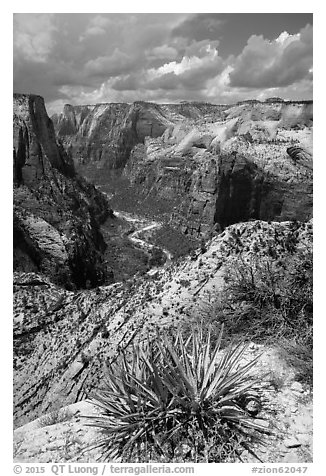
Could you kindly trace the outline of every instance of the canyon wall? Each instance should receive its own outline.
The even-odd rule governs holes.
[[[134,145],[143,141],[146,136],[156,137],[162,135],[165,129],[172,124],[165,116],[157,105],[148,103],[137,102],[131,105],[123,103],[99,104],[95,106],[65,106],[63,113],[52,117],[58,136],[77,164],[93,163],[98,168],[119,169],[123,168],[127,161]]]
[[[73,162],[62,146],[57,144],[53,124],[46,112],[44,101],[40,96],[15,94],[14,99],[13,155],[14,163],[14,270],[40,272],[50,276],[54,282],[69,287],[79,287],[94,286],[112,279],[112,272],[106,268],[101,255],[106,247],[99,228],[101,223],[112,213],[104,196],[75,172]]]
[[[178,123],[157,139],[146,139],[145,144],[135,147],[123,172],[147,200],[158,198],[166,200],[167,209],[171,214],[171,222],[182,228],[184,232],[196,236],[200,235],[209,236],[214,229],[218,230],[233,223],[255,219],[283,221],[288,220],[309,220],[312,215],[312,104],[270,104],[246,105],[235,106],[223,111],[224,119],[217,121],[200,120]]]
[[[282,260],[287,252],[299,255],[312,247],[312,224],[309,220],[312,212],[312,107],[310,103],[249,103],[227,106],[201,104],[157,105],[146,104],[67,107],[55,124],[60,144],[56,142],[53,126],[46,113],[42,98],[31,95],[14,95],[14,271],[14,399],[15,425],[19,426],[35,418],[87,397],[102,384],[108,362],[116,356],[118,349],[127,347],[135,336],[148,339],[157,327],[178,325],[182,319],[188,323],[213,298],[225,292],[224,282],[235,257]],[[114,278],[103,260],[104,243],[99,226],[112,213],[104,196],[76,173],[73,161],[78,164],[82,161],[101,170],[118,170],[122,179],[129,182],[141,203],[161,200],[170,223],[188,235],[207,238],[227,227],[189,256],[157,270],[152,278],[148,274],[108,285]],[[115,194],[121,193],[120,181],[116,180]],[[306,223],[281,222],[284,220],[301,220]],[[74,290],[94,286],[88,292]]]
[[[271,98],[268,102],[242,102],[235,105],[216,105],[203,103],[157,104],[138,102],[131,105],[123,104],[105,104],[93,106],[67,106],[62,114],[54,118],[57,135],[78,164],[82,163],[87,166],[86,176],[90,169],[100,169],[105,173],[113,169],[118,171],[131,185],[139,200],[149,201],[162,200],[171,224],[192,236],[205,236],[230,224],[251,219],[274,220],[309,220],[312,215],[312,133],[313,113],[311,101],[283,101]],[[123,193],[116,188],[113,194]]]

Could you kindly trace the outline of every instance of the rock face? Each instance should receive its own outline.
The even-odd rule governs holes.
[[[160,138],[146,140],[144,145],[135,147],[123,172],[137,188],[142,191],[147,200],[151,197],[165,198],[172,214],[171,221],[188,234],[209,236],[214,228],[222,228],[230,224],[251,219],[274,220],[310,220],[312,213],[312,128],[311,104],[289,104],[285,103],[255,104],[235,106],[223,111],[224,119],[210,122],[206,119],[178,123]]]
[[[163,113],[156,104],[137,102],[131,105],[123,103],[99,104],[95,106],[76,106],[66,105],[62,114],[52,117],[58,136],[66,148],[71,154],[76,162],[81,164],[92,162],[99,168],[119,169],[123,168],[129,157],[131,151],[135,144],[142,142],[146,136],[156,137],[162,135],[166,128],[173,124]]]
[[[312,254],[312,185],[311,104],[274,101],[242,103],[231,107],[205,104],[154,105],[145,103],[66,107],[63,115],[56,118],[56,126],[61,145],[56,142],[53,126],[46,113],[42,98],[36,96],[14,95],[14,302],[13,323],[14,345],[14,416],[16,428],[38,419],[15,432],[17,461],[54,461],[59,455],[60,461],[80,461],[84,457],[73,433],[80,432],[78,410],[85,410],[84,400],[103,384],[107,364],[133,341],[150,339],[158,329],[185,326],[208,313],[212,317],[210,304],[220,304],[223,298],[238,306],[230,312],[246,317],[246,302],[233,301],[227,282],[238,263],[267,263],[277,273],[290,256],[293,264],[302,264],[302,254]],[[105,245],[98,225],[111,213],[105,197],[75,173],[73,157],[76,163],[84,162],[110,170],[116,170],[132,185],[143,202],[160,198],[171,221],[186,234],[211,238],[188,256],[157,269],[153,275],[135,276],[122,282],[110,283],[110,272],[101,258]],[[243,356],[245,360],[261,353],[261,376],[278,369],[276,351],[253,343]],[[292,394],[285,402],[285,391],[278,400],[269,383],[266,393],[267,407],[275,420],[283,421],[283,412],[295,404]],[[311,437],[304,425],[294,431],[290,430],[301,444]],[[280,376],[285,375],[289,386],[294,377],[290,366],[280,368]],[[57,442],[49,439],[49,428],[43,430],[42,425],[59,425],[56,429]],[[72,404],[69,422],[65,424],[65,411],[59,409]],[[81,431],[82,439],[94,441],[96,434]],[[214,314],[216,321],[225,322],[229,313]],[[298,385],[291,385],[290,394],[303,393]],[[65,454],[54,454],[57,444],[65,449]],[[274,397],[277,407],[270,405]],[[303,221],[295,223],[283,219]]]
[[[96,285],[112,278],[112,275],[103,262],[102,255],[105,245],[98,226],[111,213],[105,197],[83,179],[75,173],[73,162],[64,150],[57,144],[53,125],[46,112],[43,99],[39,96],[14,94],[14,101],[14,264],[14,269],[18,271],[34,271],[41,272],[51,277],[56,283],[71,287],[84,287],[88,285]]]
[[[73,163],[64,152],[60,150],[56,142],[55,133],[52,123],[46,112],[43,97],[32,95],[14,94],[14,113],[13,117],[14,125],[13,143],[14,151],[14,178],[18,183],[22,182],[26,184],[30,184],[43,177],[44,173],[49,173],[53,168],[60,172],[66,176],[74,176],[74,170]]]
[[[117,169],[127,178],[137,193],[139,200],[163,200],[167,215],[171,216],[170,223],[192,236],[209,236],[212,231],[236,222],[250,219],[277,220],[310,220],[312,211],[312,102],[291,102],[272,98],[268,102],[250,101],[239,103],[233,106],[192,103],[157,105],[149,103],[113,104],[79,107],[68,106],[62,115],[55,118],[56,129],[66,148],[79,157],[78,161],[88,164],[88,168]]]
[[[283,260],[288,239],[292,234],[291,222],[283,223],[254,221],[230,226],[208,243],[206,251],[198,249],[192,256],[170,266],[158,270],[154,280],[145,276],[87,291],[72,292],[61,288],[35,273],[14,273],[14,381],[15,423],[18,427],[31,420],[63,406],[84,399],[96,388],[101,385],[107,360],[116,356],[117,349],[127,346],[135,335],[142,339],[150,337],[156,326],[176,326],[197,316],[212,298],[223,294],[225,270],[241,252],[244,258],[257,254],[264,259],[268,256],[272,245],[274,260]],[[312,247],[312,223],[298,224],[297,232],[296,249],[292,251],[293,256],[302,249],[307,250]],[[235,236],[241,237],[235,246]]]

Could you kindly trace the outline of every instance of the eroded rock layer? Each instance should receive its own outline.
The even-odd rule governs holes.
[[[202,234],[207,237],[215,228],[220,229],[230,224],[251,219],[274,220],[310,220],[312,212],[312,113],[310,104],[286,105],[288,104],[259,104],[257,105],[235,106],[223,111],[224,119],[210,122],[206,119],[178,123],[161,137],[156,139],[146,139],[145,144],[135,147],[125,168],[124,173],[146,198],[153,197],[165,198],[171,205],[172,223],[177,224],[187,233],[194,235]]]
[[[272,100],[264,103],[258,101],[239,103],[233,106],[193,103],[159,105],[140,102],[132,104],[104,104],[93,106],[67,106],[63,114],[54,118],[57,132],[66,147],[76,158],[76,162],[87,165],[86,177],[92,167],[102,169],[103,173],[113,169],[118,170],[129,182],[140,201],[163,200],[166,214],[171,216],[170,223],[192,236],[208,236],[215,230],[233,223],[250,219],[277,220],[309,220],[312,213],[312,102],[295,102]],[[117,195],[122,191],[114,190]]]
[[[74,158],[75,162],[80,164],[92,162],[97,166],[112,169],[118,169],[123,168],[129,157],[131,151],[135,144],[142,142],[146,136],[155,137],[160,136],[172,123],[163,113],[157,105],[139,102],[131,105],[122,103],[99,104],[95,106],[76,106],[66,105],[62,114],[52,117],[58,136]]]
[[[81,177],[76,174],[73,163],[68,154],[57,144],[53,125],[46,112],[43,99],[39,96],[14,94],[14,101],[14,240],[14,269],[18,271],[37,271],[51,277],[54,282],[70,287],[83,287],[97,285],[113,278],[111,271],[107,270],[102,258],[105,245],[99,227],[111,212],[105,197]]]

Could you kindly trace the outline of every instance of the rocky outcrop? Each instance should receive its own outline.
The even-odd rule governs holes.
[[[46,112],[43,98],[39,96],[34,95],[14,94],[14,113],[13,117],[14,125],[13,145],[14,163],[14,178],[19,183],[30,184],[50,173],[53,168],[60,172],[66,176],[73,176],[75,172],[72,162],[63,150],[58,147],[52,122]]]
[[[67,153],[57,144],[53,125],[46,112],[43,99],[39,96],[14,94],[14,101],[14,239],[14,269],[22,271],[36,271],[49,275],[56,283],[71,287],[79,287],[94,286],[112,279],[112,272],[106,268],[102,256],[105,246],[99,227],[111,212],[104,196],[82,178],[76,174],[73,163]]]
[[[74,293],[59,287],[35,273],[14,274],[14,379],[15,425],[20,426],[44,414],[88,397],[91,392],[102,384],[107,360],[116,357],[118,349],[127,346],[133,338],[148,339],[158,326],[177,326],[199,316],[209,301],[223,295],[225,271],[239,253],[244,258],[257,255],[263,259],[270,256],[272,247],[275,261],[282,260],[290,242],[294,242],[295,249],[290,248],[292,254],[312,248],[312,223],[297,224],[294,231],[291,222],[283,223],[253,221],[230,226],[208,243],[205,250],[199,249],[189,257],[157,271],[154,279],[148,279],[148,276],[131,279],[124,283],[115,283],[109,286],[101,286],[96,289]]]
[[[137,101],[132,104],[118,103],[99,104],[91,106],[76,106],[66,105],[62,113],[52,116],[53,123],[58,137],[66,149],[75,160],[76,165],[88,165],[92,163],[95,167],[108,170],[113,169],[123,169],[129,158],[131,151],[135,145],[144,143],[146,137],[156,138],[160,136],[168,129],[173,128],[176,123],[181,123],[185,121],[207,120],[211,121],[214,118],[220,118],[226,106],[203,103],[184,102],[179,104],[164,104],[160,105],[141,101]]]
[[[309,164],[310,163],[313,155],[306,150],[301,147],[292,146],[292,147],[287,148],[287,152],[290,157],[296,162],[300,161],[303,163]]]
[[[57,135],[60,137],[75,135],[78,131],[85,119],[91,112],[94,108],[94,106],[72,106],[68,104],[64,105],[63,114],[52,116],[52,120],[56,128]]]
[[[240,122],[253,121],[255,122],[260,121],[268,122],[267,121],[278,121],[278,127],[293,128],[311,127],[313,122],[313,105],[312,101],[273,101],[264,103],[258,102],[249,103],[242,102],[225,110],[225,118],[229,119],[235,117],[239,118]],[[268,125],[275,125],[275,122],[274,123]]]

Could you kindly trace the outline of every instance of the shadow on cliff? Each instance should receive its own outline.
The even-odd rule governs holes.
[[[219,168],[214,221],[224,228],[231,224],[252,219],[282,221],[292,220],[307,221],[312,217],[313,187],[311,181],[304,181],[290,182],[270,172],[267,172],[242,155],[234,152],[230,155],[221,155]]]

